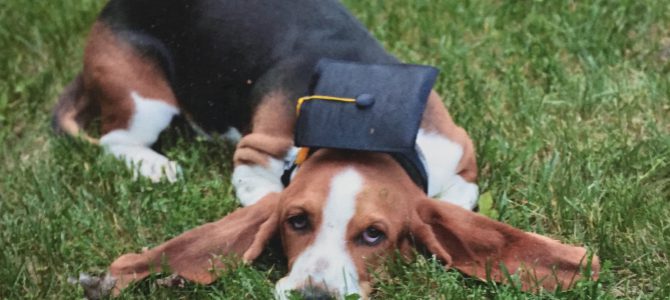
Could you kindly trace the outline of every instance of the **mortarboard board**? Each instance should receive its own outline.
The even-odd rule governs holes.
[[[428,97],[437,76],[438,70],[428,66],[403,64],[369,64],[322,59],[317,65],[312,95],[300,98],[297,104],[298,118],[295,133],[295,144],[300,147],[319,148],[330,148],[389,153],[400,163],[414,181],[426,191],[427,187],[427,176],[415,144],[416,138]]]

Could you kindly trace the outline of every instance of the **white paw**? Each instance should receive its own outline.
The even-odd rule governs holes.
[[[154,183],[159,182],[163,178],[172,183],[177,181],[181,174],[181,169],[177,163],[169,160],[164,156],[144,146],[120,145],[109,145],[105,149],[116,157],[124,160],[128,166],[133,170],[133,178],[136,179],[140,176],[150,179]]]
[[[253,204],[268,194],[274,192],[281,192],[284,188],[280,178],[283,172],[283,162],[275,159],[270,159],[270,163],[265,167],[258,165],[240,165],[235,168],[232,177],[232,183],[235,187],[236,195],[240,202],[244,206],[248,206]]]
[[[439,194],[438,199],[461,207],[468,210],[471,210],[475,208],[477,204],[479,193],[477,184],[472,183],[465,181],[460,175],[454,175],[447,185],[443,192]]]
[[[80,285],[84,289],[84,293],[85,299],[94,300],[106,298],[110,295],[116,283],[116,279],[108,273],[104,277],[92,276],[85,273],[80,273],[79,278],[72,277],[68,278],[68,282],[75,285]]]

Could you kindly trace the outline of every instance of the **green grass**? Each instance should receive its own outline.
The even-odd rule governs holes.
[[[598,1],[375,0],[363,1],[347,0],[346,4],[365,22],[390,51],[408,62],[432,64],[442,69],[437,86],[456,121],[464,126],[476,142],[482,191],[490,194],[503,222],[576,244],[585,244],[600,255],[604,268],[599,282],[584,282],[572,291],[526,294],[513,287],[480,282],[443,269],[432,259],[420,258],[411,263],[389,263],[386,274],[379,275],[375,299],[471,298],[530,299],[638,298],[655,299],[670,297],[670,17],[670,1]],[[187,141],[180,137],[162,149],[184,167],[185,180],[173,185],[133,182],[124,165],[105,155],[98,148],[66,138],[54,137],[49,130],[49,113],[61,88],[79,71],[84,38],[103,0],[2,0],[0,8],[0,298],[81,298],[81,289],[67,284],[67,277],[83,271],[102,271],[119,254],[159,243],[187,229],[225,215],[237,206],[229,184],[231,147],[224,144]],[[150,279],[132,287],[122,298],[267,299],[271,294],[274,281],[286,271],[281,259],[271,252],[258,265],[233,268],[211,286],[187,285],[184,289],[159,287]]]

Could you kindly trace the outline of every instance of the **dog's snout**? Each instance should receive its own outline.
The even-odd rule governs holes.
[[[323,288],[316,286],[309,286],[304,288],[299,291],[300,295],[306,300],[333,300],[337,298],[327,290]]]

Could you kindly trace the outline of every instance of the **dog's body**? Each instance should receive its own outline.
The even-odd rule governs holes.
[[[116,157],[124,157],[129,164],[141,165],[136,172],[155,181],[161,178],[163,169],[168,180],[175,181],[178,171],[176,164],[148,148],[168,125],[173,115],[181,112],[193,123],[209,132],[218,132],[235,139],[240,131],[248,137],[240,143],[235,158],[236,167],[234,178],[238,196],[244,205],[251,204],[269,192],[279,192],[283,187],[279,181],[284,158],[291,148],[295,118],[295,100],[307,93],[316,63],[321,57],[368,63],[398,63],[396,59],[384,51],[377,41],[336,0],[318,1],[302,0],[288,4],[282,1],[189,1],[113,0],[105,8],[90,35],[85,54],[82,76],[73,82],[72,93],[66,93],[57,109],[57,122],[63,130],[75,135],[81,134],[79,126],[87,120],[87,110],[99,109],[102,131],[101,144]],[[418,142],[427,160],[430,195],[460,201],[463,207],[472,208],[477,195],[474,149],[466,133],[453,123],[437,94],[431,94]],[[263,149],[264,137],[273,138],[271,149]]]
[[[305,94],[317,60],[323,57],[373,63],[397,63],[339,3],[332,0],[323,1],[299,0],[288,5],[280,1],[188,1],[114,0],[101,12],[100,24],[111,30],[119,41],[127,43],[146,59],[158,64],[178,102],[180,110],[188,113],[193,121],[207,131],[226,132],[230,127],[249,132],[253,108],[265,95],[281,89],[287,100],[294,101]]]
[[[270,235],[280,233],[292,272],[277,284],[279,298],[288,290],[301,290],[307,297],[369,293],[366,264],[396,248],[407,254],[414,239],[449,264],[484,279],[486,266],[491,262],[492,279],[504,280],[496,264],[503,261],[512,270],[522,270],[522,263],[537,265],[536,272],[525,274],[530,278],[550,275],[553,264],[567,271],[540,285],[564,284],[581,267],[585,249],[562,245],[554,241],[517,230],[470,213],[477,199],[476,164],[471,140],[463,130],[454,124],[437,93],[431,92],[417,139],[428,176],[428,195],[421,191],[394,160],[382,153],[365,153],[326,149],[317,150],[301,167],[286,190],[280,181],[286,160],[292,160],[296,99],[308,93],[318,59],[328,58],[366,63],[398,63],[336,0],[196,0],[111,0],[93,27],[86,47],[83,70],[63,94],[55,112],[55,123],[60,130],[100,143],[110,153],[125,160],[139,174],[157,181],[164,175],[171,181],[177,180],[179,166],[149,148],[176,114],[182,113],[196,126],[238,141],[234,159],[233,185],[244,208],[215,223],[202,226],[143,254],[129,254],[118,259],[110,269],[120,288],[147,275],[152,266],[157,268],[165,255],[173,271],[189,279],[207,283],[216,277],[208,268],[220,265],[211,255],[239,255],[249,262],[258,256]],[[102,135],[99,141],[87,136],[81,129],[94,115],[100,114]],[[431,196],[461,207],[426,199]]]

